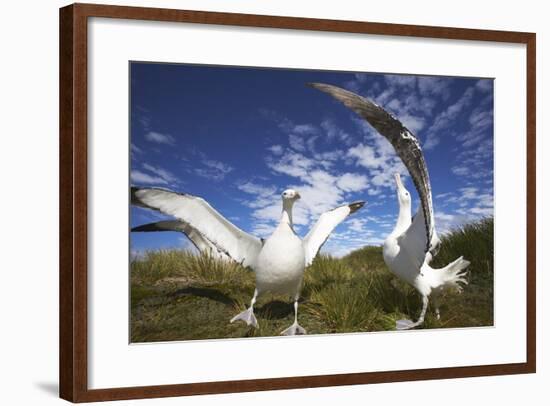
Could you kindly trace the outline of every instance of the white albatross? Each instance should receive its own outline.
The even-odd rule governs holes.
[[[385,262],[392,272],[414,286],[422,295],[423,305],[420,317],[415,323],[409,320],[399,320],[396,324],[396,329],[406,329],[413,328],[423,323],[428,303],[428,297],[432,291],[438,292],[449,287],[461,288],[459,283],[467,283],[462,272],[470,263],[461,257],[442,269],[433,269],[428,265],[439,249],[440,241],[436,233],[430,180],[423,152],[417,137],[395,117],[377,104],[354,93],[331,85],[311,82],[310,86],[329,94],[364,119],[392,144],[411,176],[421,201],[421,205],[415,217],[411,222],[410,193],[404,189],[398,174],[396,178],[400,208],[400,212],[396,226],[384,244],[383,254]],[[435,312],[439,314],[437,307]]]
[[[356,202],[338,207],[323,214],[302,241],[294,232],[292,218],[292,209],[294,204],[300,197],[299,193],[290,189],[283,192],[282,196],[283,206],[280,222],[270,237],[264,240],[244,232],[227,220],[202,198],[186,194],[182,194],[159,188],[141,188],[131,187],[131,204],[156,210],[175,217],[188,226],[190,230],[200,236],[200,240],[206,241],[208,247],[212,246],[235,261],[254,270],[256,279],[256,286],[249,308],[232,318],[230,322],[241,320],[254,327],[258,326],[257,320],[254,314],[254,305],[259,295],[268,292],[286,294],[294,299],[294,324],[280,333],[284,335],[306,334],[306,330],[297,323],[298,304],[305,267],[311,264],[319,250],[336,226],[348,216],[361,208],[365,202]]]
[[[384,242],[383,251],[384,260],[390,270],[396,275],[413,286],[422,295],[422,308],[420,316],[416,322],[409,320],[397,320],[395,329],[402,330],[413,328],[423,323],[427,309],[430,294],[438,294],[447,289],[454,289],[462,291],[460,283],[467,284],[465,277],[466,270],[470,262],[460,257],[443,268],[437,269],[432,268],[429,264],[432,258],[430,253],[426,254],[425,260],[420,262],[418,253],[424,250],[425,240],[423,212],[420,208],[415,217],[411,221],[411,196],[402,183],[400,175],[395,173],[395,179],[399,209],[397,221],[394,229]],[[439,319],[439,309],[437,305],[435,309],[437,318]]]

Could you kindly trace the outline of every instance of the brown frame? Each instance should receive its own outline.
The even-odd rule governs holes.
[[[75,4],[60,8],[60,264],[60,377],[60,397],[73,402],[99,401],[298,388],[498,375],[536,372],[536,92],[536,35],[531,33],[346,21],[164,9],[84,4]],[[260,379],[249,380],[101,389],[89,390],[87,383],[87,44],[87,17],[99,17],[255,27],[261,27],[430,38],[517,43],[527,45],[527,89],[526,105],[527,113],[527,255],[527,295],[526,362],[522,363],[393,371]]]

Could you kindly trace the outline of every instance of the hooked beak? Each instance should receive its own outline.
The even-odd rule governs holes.
[[[297,200],[301,199],[301,196],[297,191],[295,195],[295,200]]]
[[[395,172],[394,177],[397,189],[399,190],[403,188],[404,188],[404,186],[401,180],[400,174]]]

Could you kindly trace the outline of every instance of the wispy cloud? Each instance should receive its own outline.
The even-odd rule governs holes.
[[[156,185],[160,184],[164,185],[168,183],[167,181],[158,176],[153,175],[145,173],[136,169],[131,171],[131,182],[135,184],[149,184]]]
[[[141,166],[146,170],[161,178],[167,182],[165,183],[176,183],[178,180],[172,173],[168,171],[157,166],[154,166],[147,163],[145,163]]]
[[[421,94],[426,95],[440,97],[445,100],[446,100],[450,97],[451,93],[450,89],[452,84],[455,81],[451,78],[446,77],[426,76],[419,76],[417,79],[418,89]]]
[[[131,158],[136,158],[136,156],[143,154],[143,150],[133,143],[131,143],[130,146],[130,154]]]
[[[435,206],[440,209],[435,211],[436,222],[439,233],[448,232],[466,223],[474,221],[484,217],[491,216],[494,214],[494,207],[492,189],[482,189],[476,186],[459,187],[456,191],[450,192],[442,193],[435,196]]]
[[[378,195],[382,192],[384,188],[394,188],[394,182],[393,177],[395,173],[399,173],[404,176],[408,176],[408,173],[401,160],[396,154],[390,143],[382,136],[374,133],[372,129],[362,120],[356,120],[355,122],[363,132],[369,144],[360,143],[348,150],[347,156],[351,158],[356,165],[367,169],[370,185],[368,192],[369,195]]]
[[[341,154],[335,151],[326,151],[314,154],[307,150],[297,151],[291,147],[280,154],[278,149],[268,149],[271,153],[266,157],[265,164],[276,175],[286,177],[286,188],[293,188],[300,192],[302,199],[296,203],[293,215],[293,223],[298,226],[311,226],[321,213],[343,204],[346,194],[364,191],[368,185],[368,178],[363,174],[349,172],[332,171],[328,169],[324,162],[315,158],[315,156],[324,155],[328,158],[337,159]],[[257,233],[261,236],[265,236],[269,234],[281,216],[281,202],[280,191],[272,186],[251,182],[237,184],[238,189],[250,195],[250,199],[244,199],[244,203],[252,209],[253,226],[251,231]]]
[[[173,136],[177,124],[168,122],[156,129],[153,112],[138,109],[133,123],[141,130],[132,141],[132,183],[170,187],[182,187],[176,180],[183,171],[186,191],[203,195],[239,226],[261,237],[270,235],[281,216],[281,192],[288,187],[298,190],[303,198],[295,204],[294,221],[297,232],[303,236],[324,211],[355,200],[370,200],[365,207],[341,224],[326,243],[322,251],[340,256],[368,244],[380,244],[391,231],[397,216],[393,174],[399,171],[406,179],[409,175],[389,142],[362,119],[329,98],[319,97],[319,105],[309,93],[304,93],[304,105],[316,106],[312,114],[293,108],[286,109],[274,95],[260,100],[267,107],[260,114],[236,126],[230,121],[223,130],[233,134],[235,141],[247,146],[246,151],[229,149],[220,153],[218,145],[198,142],[191,147]],[[492,80],[470,80],[428,76],[367,74],[357,73],[344,76],[340,83],[336,80],[330,82],[345,87],[376,102],[393,114],[422,140],[433,184],[437,228],[442,232],[470,220],[492,214]],[[217,132],[213,125],[207,127],[190,118],[181,131],[189,131],[189,140],[208,131]],[[237,114],[244,114],[236,104],[230,108]],[[223,203],[225,196],[233,203],[224,208]],[[266,137],[248,137],[260,133]],[[220,92],[216,100],[224,99]],[[163,160],[159,162],[161,148]]]
[[[147,163],[143,163],[141,166],[141,169],[132,169],[130,175],[132,183],[137,184],[160,185],[172,185],[178,183],[178,179],[170,172],[166,170],[156,166],[151,165]]]
[[[324,119],[321,123],[321,128],[325,131],[327,139],[330,141],[334,140],[338,142],[338,143],[342,143],[348,145],[352,141],[352,137],[345,131],[337,126],[333,120],[329,119]]]
[[[437,146],[440,142],[440,138],[443,132],[449,129],[450,126],[455,123],[455,121],[467,106],[469,106],[474,95],[475,89],[474,87],[469,87],[464,92],[460,98],[453,104],[437,115],[433,123],[428,130],[426,139],[424,143],[424,149],[429,150]]]
[[[361,191],[366,189],[368,185],[368,178],[364,175],[350,173],[346,173],[337,178],[336,184],[340,189],[346,192],[356,192]]]
[[[150,142],[168,145],[175,145],[176,142],[174,137],[170,135],[157,132],[153,131],[149,131],[144,136],[146,140]]]
[[[226,175],[233,171],[233,167],[223,162],[210,159],[203,159],[201,162],[203,166],[201,167],[195,168],[195,173],[200,176],[204,178],[216,181],[220,181],[224,179]]]
[[[284,149],[281,145],[273,145],[269,147],[268,150],[275,155],[280,155],[283,153]]]

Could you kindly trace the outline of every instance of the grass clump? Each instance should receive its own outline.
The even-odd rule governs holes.
[[[146,253],[131,261],[131,342],[140,342],[243,337],[275,336],[292,323],[294,318],[292,300],[284,296],[265,295],[260,297],[255,307],[259,328],[254,330],[241,322],[230,324],[229,320],[248,305],[254,290],[254,273],[238,264],[219,260],[208,255],[179,250],[165,250]],[[320,254],[305,272],[299,311],[299,322],[311,334],[377,331],[394,329],[396,320],[404,318],[417,319],[421,308],[421,298],[413,288],[393,275],[384,264],[381,247],[366,246],[340,259]],[[489,218],[463,227],[443,236],[440,252],[431,264],[435,268],[442,267],[462,255],[471,262],[468,275],[469,283],[462,294],[449,293],[440,299],[441,319],[437,320],[429,307],[423,328],[485,326],[493,324],[493,219]]]
[[[362,284],[358,286],[347,284],[334,284],[320,290],[313,291],[309,300],[308,312],[325,325],[327,330],[323,332],[338,333],[364,331],[373,331],[379,315],[378,311],[368,297],[369,291],[368,287]]]

